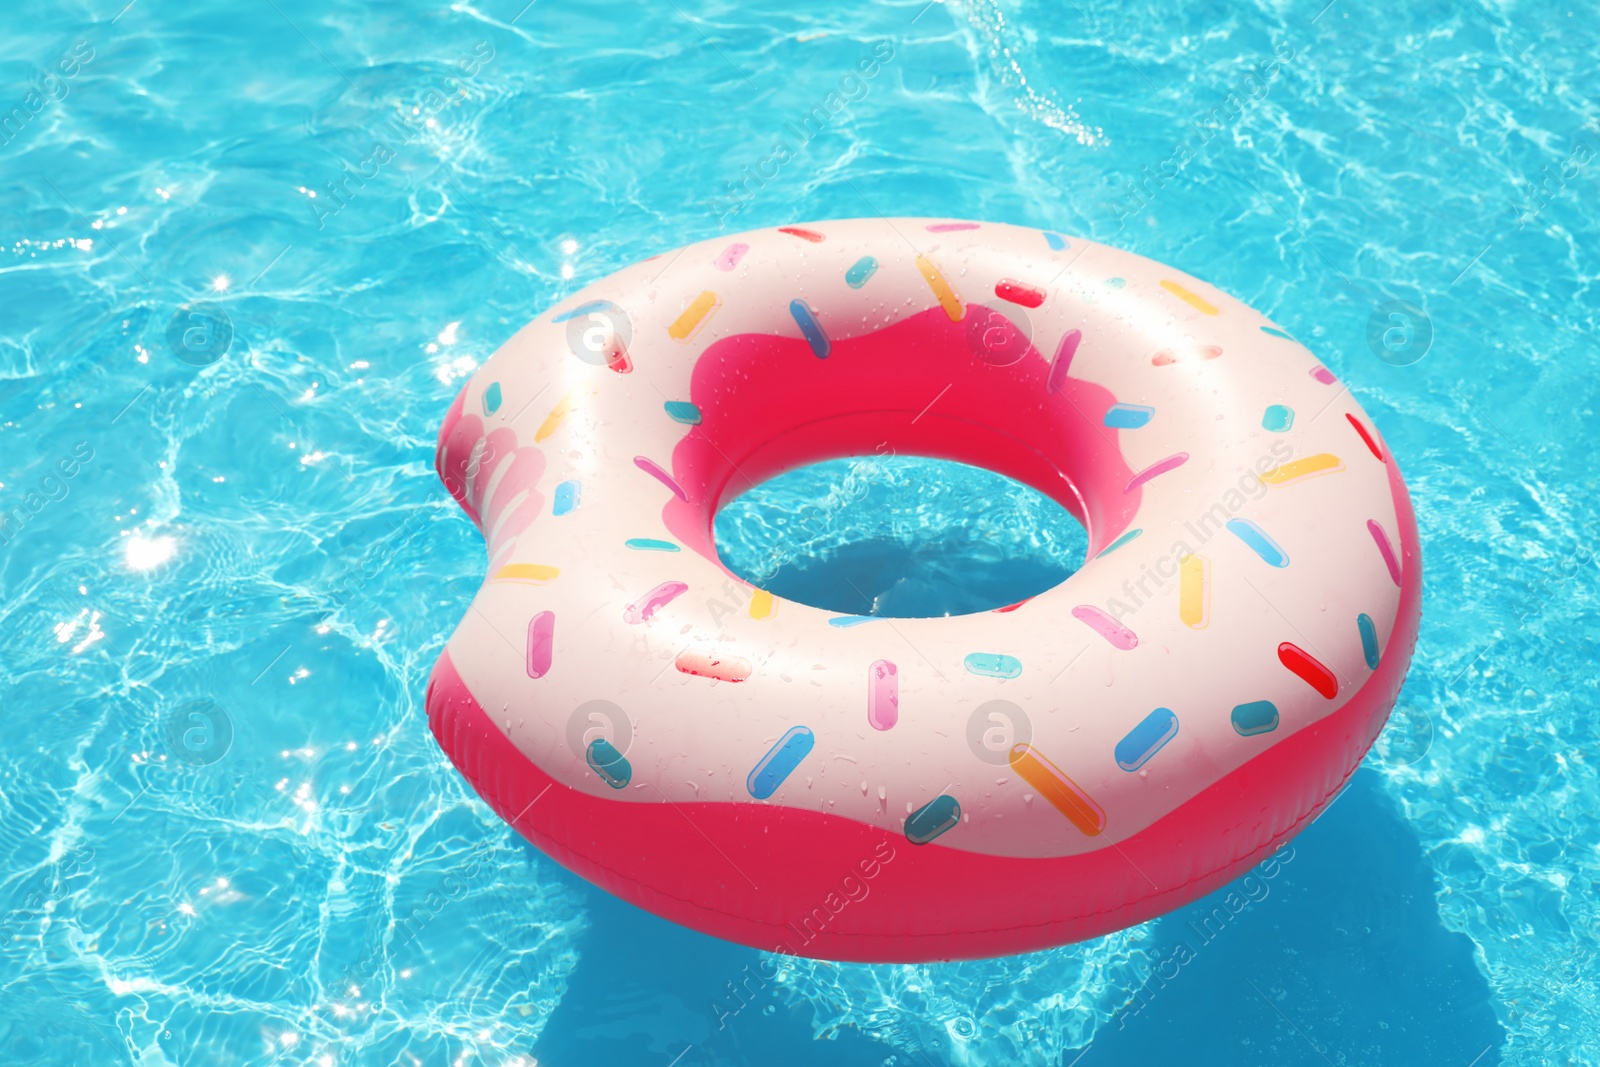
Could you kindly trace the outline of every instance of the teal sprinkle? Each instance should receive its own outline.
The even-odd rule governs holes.
[[[1118,538],[1099,553],[1096,558],[1104,556],[1116,550],[1140,535],[1142,532],[1142,528],[1135,528],[1128,531]]]
[[[702,420],[701,412],[694,403],[686,401],[666,401],[664,407],[667,415],[676,422],[689,425],[699,425]]]
[[[500,383],[496,381],[490,384],[485,391],[482,399],[485,415],[492,415],[502,404],[502,391]]]

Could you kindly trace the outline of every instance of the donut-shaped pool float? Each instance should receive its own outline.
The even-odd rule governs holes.
[[[488,576],[434,668],[426,698],[431,727],[444,751],[494,810],[547,854],[600,887],[675,922],[766,950],[840,960],[909,961],[1002,955],[1085,939],[1149,919],[1224,885],[1309,823],[1341,789],[1382,727],[1408,667],[1419,623],[1420,557],[1412,506],[1393,456],[1350,392],[1297,341],[1248,306],[1184,273],[1112,247],[1011,225],[928,219],[858,219],[788,226],[690,245],[602,278],[527,325],[473,374],[449,410],[438,438],[437,472],[488,541]],[[942,618],[847,618],[752,588],[721,564],[711,535],[717,507],[763,480],[806,463],[891,450],[986,467],[1037,488],[1074,514],[1089,534],[1086,563],[1058,587],[993,611]]]

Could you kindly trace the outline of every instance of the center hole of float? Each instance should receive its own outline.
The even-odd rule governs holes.
[[[970,614],[1014,604],[1057,586],[1084,564],[1088,535],[1075,517],[1054,500],[1027,485],[990,470],[952,461],[906,456],[829,459],[780,474],[727,501],[715,516],[713,530],[717,552],[727,568],[748,582],[780,598],[843,614],[909,618]]]

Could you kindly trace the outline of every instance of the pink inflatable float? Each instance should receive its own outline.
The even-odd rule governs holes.
[[[426,698],[431,727],[444,750],[494,810],[545,852],[599,886],[676,922],[763,949],[842,960],[909,961],[1007,954],[1091,937],[1154,917],[1225,884],[1305,826],[1342,787],[1381,728],[1408,667],[1419,621],[1420,558],[1412,507],[1392,454],[1348,390],[1303,347],[1252,309],[1191,276],[1123,251],[1034,229],[946,220],[876,219],[808,223],[700,243],[629,267],[584,289],[523,329],[476,372],[450,408],[439,437],[437,471],[488,541],[488,577],[437,663]],[[730,497],[798,464],[891,450],[982,465],[1038,488],[1073,513],[1088,530],[1088,561],[1059,587],[989,613],[922,619],[845,618],[748,587],[720,564],[711,536],[714,513]]]

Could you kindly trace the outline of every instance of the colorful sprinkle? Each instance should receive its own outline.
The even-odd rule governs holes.
[[[906,820],[904,830],[905,836],[913,845],[925,845],[960,824],[961,810],[958,800],[946,794],[942,794],[909,815]]]
[[[554,434],[569,415],[574,404],[585,390],[578,389],[570,392],[555,405],[534,435],[535,443],[542,442]]]
[[[663,408],[670,419],[681,424],[692,425],[697,425],[701,423],[702,417],[700,410],[694,403],[687,401],[666,401]]]
[[[1334,384],[1337,379],[1326,367],[1319,365],[1311,370],[1310,374],[1314,379],[1323,384],[1328,385]]]
[[[690,341],[720,305],[720,300],[715,292],[707,290],[701,292],[684,310],[668,328],[669,336],[681,343]]]
[[[530,621],[527,633],[526,668],[528,676],[532,679],[539,679],[548,672],[552,662],[553,650],[553,638],[555,618],[553,611],[545,610],[534,615]]]
[[[1270,732],[1276,729],[1280,720],[1278,709],[1271,701],[1262,700],[1245,703],[1237,706],[1232,710],[1231,717],[1233,727],[1240,736],[1249,736]]]
[[[1124,533],[1097,554],[1097,558],[1104,556],[1116,550],[1142,534],[1142,528],[1134,528]]]
[[[560,483],[556,488],[553,496],[552,515],[558,517],[568,514],[577,508],[580,500],[581,490],[581,483],[575,480],[568,480]]]
[[[1322,453],[1294,461],[1267,471],[1260,475],[1260,481],[1273,486],[1283,486],[1326,474],[1342,471],[1344,467],[1340,458],[1331,454]]]
[[[694,676],[701,676],[729,682],[739,682],[748,678],[752,670],[749,661],[739,657],[726,657],[699,650],[686,650],[675,658],[675,668],[682,673]]]
[[[595,774],[613,788],[619,790],[625,788],[631,779],[631,763],[605,738],[595,738],[588,746],[586,752],[586,761]]]
[[[686,492],[669,473],[648,458],[641,456],[635,456],[634,461],[635,465],[659,481],[673,492],[678,498],[687,502],[688,498]]]
[[[1009,655],[994,653],[970,653],[964,659],[965,670],[975,675],[994,677],[1009,679],[1018,677],[1022,671],[1022,666],[1019,660]]]
[[[777,606],[777,599],[769,591],[757,589],[752,592],[751,599],[747,609],[748,616],[753,620],[764,621],[771,618],[776,614]]]
[[[1115,289],[1121,289],[1125,287],[1126,283],[1125,279],[1118,277],[1111,277],[1104,280],[1104,284],[1108,287]]]
[[[1026,743],[1014,746],[1010,753],[1010,766],[1015,772],[1083,833],[1087,836],[1097,836],[1105,829],[1106,813],[1095,801],[1048,759]]]
[[[1202,313],[1209,316],[1217,316],[1220,310],[1199,296],[1173,281],[1163,279],[1159,283],[1161,287]]]
[[[1295,340],[1291,335],[1280,329],[1270,326],[1260,326],[1261,331],[1272,336],[1292,341]]]
[[[562,323],[567,321],[592,312],[604,310],[617,310],[617,306],[610,301],[602,299],[584,303],[566,312],[553,316],[550,321],[554,323]]]
[[[788,234],[813,243],[821,243],[826,239],[823,234],[807,229],[796,227],[779,227],[777,232]]]
[[[1232,518],[1226,524],[1226,528],[1241,540],[1265,562],[1273,567],[1282,568],[1288,566],[1289,558],[1282,548],[1254,522],[1246,519]]]
[[[1094,605],[1080,605],[1072,609],[1071,614],[1106,639],[1112,646],[1124,651],[1131,650],[1138,646],[1138,639],[1136,635],[1107,613]]]
[[[1391,577],[1396,586],[1401,585],[1401,567],[1390,540],[1384,528],[1374,520],[1368,520],[1367,527],[1375,542]]]
[[[1362,423],[1352,414],[1346,413],[1346,418],[1376,459],[1381,462],[1384,458],[1381,450],[1375,439]]]
[[[1133,476],[1126,486],[1124,492],[1127,493],[1160,475],[1182,466],[1189,458],[1188,453],[1180,452],[1156,462]]]
[[[658,610],[675,599],[687,590],[688,586],[680,581],[668,581],[659,584],[641,597],[625,608],[623,615],[625,623],[636,625],[649,621]]]
[[[1364,658],[1367,666],[1370,670],[1376,670],[1380,661],[1380,651],[1374,622],[1369,615],[1362,613],[1357,617],[1358,629],[1362,645]]]
[[[1338,691],[1338,682],[1332,671],[1325,665],[1299,647],[1289,642],[1282,642],[1278,647],[1278,656],[1282,664],[1326,699],[1335,699]]]
[[[1281,404],[1272,404],[1265,409],[1262,420],[1262,427],[1270,432],[1287,432],[1293,426],[1295,414],[1291,408]]]
[[[995,284],[995,295],[1000,298],[1027,308],[1038,308],[1044,301],[1045,293],[1041,290],[1010,279],[1003,279]]]
[[[951,322],[961,321],[965,313],[965,308],[957,294],[933,262],[923,255],[917,255],[916,264],[923,278],[939,302]]]
[[[867,718],[870,725],[876,730],[885,731],[890,729],[897,723],[899,714],[899,684],[897,666],[888,660],[877,660],[870,665],[868,673],[868,689]]]
[[[1181,622],[1192,629],[1206,628],[1209,620],[1210,578],[1210,563],[1206,557],[1195,555],[1184,555],[1179,562],[1180,591],[1179,602],[1179,617]]]
[[[1110,428],[1125,429],[1138,429],[1147,424],[1155,413],[1154,407],[1149,406],[1117,403],[1107,409],[1103,419],[1104,425]]]
[[[681,550],[679,546],[672,542],[660,539],[646,538],[630,538],[625,541],[625,547],[636,550],[651,551],[677,552]]]
[[[491,383],[484,392],[482,402],[485,415],[492,415],[502,404],[502,391],[500,383],[496,381]]]
[[[1044,237],[1049,248],[1054,251],[1066,250],[1069,246],[1065,238],[1056,233],[1048,231],[1042,231]]]
[[[861,258],[846,272],[845,279],[848,286],[854,289],[860,289],[877,271],[879,264],[875,257],[869,255]]]
[[[716,269],[725,272],[730,272],[735,268],[749,250],[750,246],[742,242],[736,242],[727,247],[714,262]]]
[[[1114,758],[1121,769],[1131,772],[1138,770],[1179,732],[1178,717],[1168,708],[1156,708],[1128,733],[1114,748]]]
[[[1047,393],[1054,395],[1060,392],[1067,379],[1070,366],[1081,340],[1081,330],[1073,329],[1064,336],[1058,346],[1052,361],[1047,379]]]
[[[1008,613],[1016,610],[1030,601],[1034,597],[1029,597],[1015,603],[992,609],[993,613]]]
[[[547,584],[560,575],[560,569],[552,566],[535,564],[506,564],[496,571],[491,580],[500,581],[523,581],[541,585]]]
[[[791,314],[800,330],[818,359],[825,359],[829,355],[831,344],[815,314],[804,301],[795,298],[789,305]]]
[[[1152,361],[1153,366],[1165,366],[1179,363],[1203,361],[1217,358],[1224,352],[1219,346],[1209,345],[1192,345],[1174,349],[1164,349],[1154,354]]]
[[[812,750],[815,744],[814,734],[808,727],[796,726],[789,729],[772,747],[750,773],[747,779],[747,788],[752,797],[759,800],[769,799]]]
[[[931,224],[926,227],[927,231],[937,233],[980,229],[980,224],[971,222],[952,222],[946,223]]]
[[[851,615],[832,617],[827,620],[828,625],[838,628],[848,628],[872,621],[882,617],[867,615]]]

